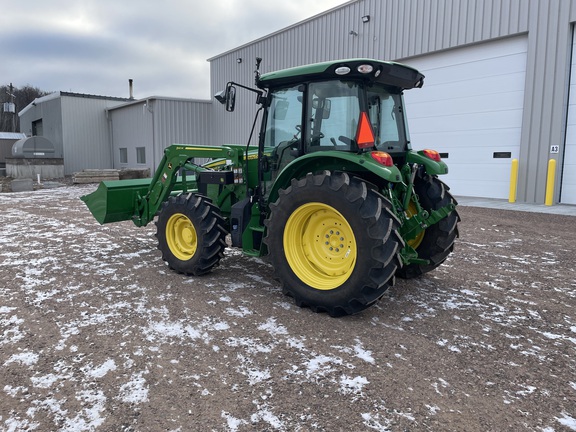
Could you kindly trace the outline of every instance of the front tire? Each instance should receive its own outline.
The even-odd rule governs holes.
[[[392,213],[390,202],[365,182],[344,173],[333,174],[327,171],[319,175],[309,174],[301,180],[293,179],[289,188],[279,191],[279,199],[270,206],[270,215],[266,222],[267,234],[264,240],[267,245],[272,263],[283,285],[284,293],[293,297],[297,305],[303,307],[307,306],[316,312],[326,312],[332,316],[339,316],[357,313],[374,304],[394,282],[394,275],[401,264],[399,253],[403,243],[398,233],[399,221]]]
[[[187,194],[169,198],[163,205],[156,224],[157,228],[158,249],[162,252],[162,259],[175,271],[189,275],[201,275],[207,273],[217,266],[224,253],[226,231],[223,220],[217,207],[212,204],[208,198],[193,194]]]

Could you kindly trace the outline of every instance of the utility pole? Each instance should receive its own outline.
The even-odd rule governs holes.
[[[12,115],[12,128],[11,126],[12,132],[16,132],[16,119],[15,98],[14,89],[12,83],[10,83],[9,87],[9,91],[7,91],[7,93],[10,97],[11,102],[7,102],[3,103],[3,111],[4,113],[8,113]]]
[[[16,114],[15,105],[15,97],[12,83],[10,83],[9,89],[9,95],[11,99],[11,103],[10,110],[12,113],[12,132],[16,132],[16,125],[15,118]]]

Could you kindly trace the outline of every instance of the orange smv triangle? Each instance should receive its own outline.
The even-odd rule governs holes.
[[[375,140],[374,133],[366,112],[361,112],[359,124],[356,136],[356,141],[359,148],[362,149],[366,148],[373,147]]]

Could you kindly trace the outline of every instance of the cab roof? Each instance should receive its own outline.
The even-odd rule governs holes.
[[[279,87],[317,80],[340,79],[359,79],[371,82],[375,82],[403,89],[422,87],[424,75],[414,68],[400,63],[362,58],[330,61],[300,66],[262,74],[257,83],[259,88],[272,88]]]

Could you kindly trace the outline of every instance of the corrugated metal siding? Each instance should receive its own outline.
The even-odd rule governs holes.
[[[5,160],[6,162],[6,157],[12,157],[12,150],[13,144],[17,141],[21,139],[26,138],[26,135],[22,133],[0,132],[0,168],[4,168]]]
[[[576,6],[576,1],[552,0],[534,0],[529,3],[530,7],[527,68],[525,99],[523,118],[523,130],[520,157],[520,167],[518,191],[518,201],[543,203],[545,198],[548,158],[560,156],[550,154],[550,145],[564,145],[566,125],[569,79],[570,57],[572,38],[571,25],[568,19],[570,13]],[[556,186],[556,197],[559,197],[559,188]],[[556,179],[560,179],[559,172]]]
[[[159,120],[155,123],[154,138],[156,144],[154,156],[158,163],[162,157],[164,148],[172,144],[191,144],[206,145],[210,144],[210,135],[211,130],[210,117],[211,105],[209,101],[193,101],[166,99],[161,99],[156,101],[154,109],[155,113],[155,118]]]
[[[66,175],[88,168],[109,168],[112,164],[112,151],[110,143],[108,121],[106,115],[106,109],[117,105],[123,102],[83,97],[61,96],[62,126],[62,138],[64,154],[64,171]]]
[[[360,0],[352,2],[211,59],[211,78],[212,94],[224,88],[226,82],[231,80],[248,85],[253,83],[254,58],[263,57],[262,72],[314,62],[340,58],[368,57],[409,62],[412,57],[504,37],[528,33],[528,52],[519,182],[518,201],[543,202],[549,145],[563,143],[565,127],[571,36],[571,23],[576,20],[576,0]],[[256,107],[252,96],[239,89],[236,113],[228,114],[218,103],[213,106],[214,124],[223,126],[215,128],[215,141],[219,144],[231,142],[244,143],[247,139]],[[360,18],[370,14],[370,22],[363,24]],[[244,59],[239,65],[236,61],[237,57]]]
[[[28,107],[19,114],[20,120],[21,131],[29,136],[32,136],[32,123],[41,119],[43,124],[43,136],[48,139],[54,144],[56,157],[63,157],[63,151],[62,114],[61,110],[62,102],[58,94],[56,95],[50,95],[44,98],[44,101],[37,103],[28,105]]]
[[[212,60],[211,77],[212,95],[223,88],[229,80],[249,85],[253,83],[254,62],[256,57],[263,57],[261,69],[265,72],[310,63],[341,58],[366,57],[394,60],[401,59],[527,31],[529,11],[529,2],[518,0],[387,0],[361,0],[348,3],[329,12],[223,54]],[[238,110],[232,116],[216,105],[214,109],[215,122],[225,124],[216,137],[220,144],[231,142],[243,142],[247,139],[255,109],[252,97],[241,90],[238,95]],[[366,15],[370,16],[369,23],[363,23],[361,18]],[[242,63],[238,64],[236,58],[243,58]]]
[[[114,168],[131,167],[142,167],[136,161],[136,147],[146,147],[146,165],[153,173],[162,159],[166,147],[174,143],[191,144],[210,144],[211,129],[210,118],[212,104],[208,101],[160,98],[152,98],[136,103],[110,110],[114,161]],[[120,164],[119,152],[119,147],[128,148],[128,164]]]
[[[576,34],[573,34],[570,86],[569,98],[564,155],[564,161],[560,170],[562,179],[561,188],[561,202],[563,203],[576,205]]]
[[[152,160],[153,136],[152,124],[153,124],[152,112],[148,110],[148,104],[146,100],[124,107],[120,107],[109,111],[111,134],[111,141],[113,157],[113,167],[117,169],[126,168],[135,168],[140,166],[137,164],[136,147],[146,147],[147,162],[144,166],[153,170]],[[127,164],[121,164],[120,162],[120,148],[127,148]]]

